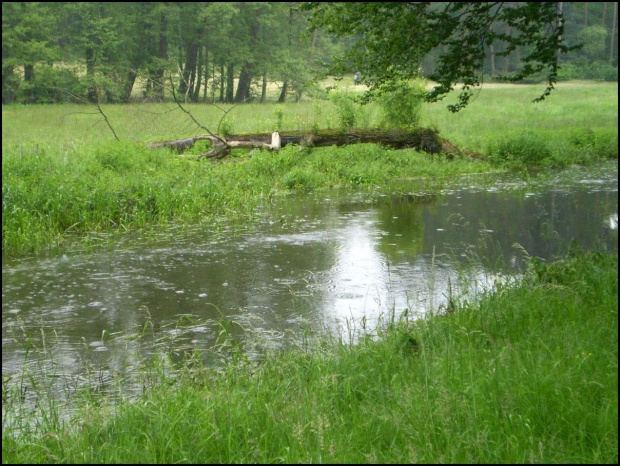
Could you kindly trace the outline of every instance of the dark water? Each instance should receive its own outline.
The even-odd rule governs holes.
[[[253,346],[247,344],[246,350],[254,353],[266,347],[277,347],[311,329],[326,329],[346,335],[352,328],[371,327],[381,317],[407,310],[412,317],[440,307],[450,293],[468,295],[492,285],[494,280],[521,274],[526,254],[549,260],[564,254],[574,238],[584,250],[617,251],[618,229],[618,163],[607,163],[586,168],[574,167],[526,180],[511,175],[471,176],[455,180],[450,189],[420,191],[420,185],[405,181],[391,193],[341,193],[292,195],[264,208],[255,224],[243,230],[225,225],[187,229],[170,229],[148,238],[129,237],[112,250],[90,253],[76,251],[51,257],[4,261],[2,272],[2,376],[18,375],[25,366],[53,377],[79,378],[86,372],[109,375],[159,348],[206,350],[216,343],[222,322],[233,321],[227,331],[244,343],[251,333]],[[139,332],[149,338],[133,338]]]

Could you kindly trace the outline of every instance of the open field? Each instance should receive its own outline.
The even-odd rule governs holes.
[[[457,114],[448,113],[443,102],[423,106],[420,125],[438,130],[441,135],[462,148],[483,153],[483,159],[458,158],[451,161],[410,150],[392,151],[370,144],[333,148],[317,148],[303,151],[288,147],[276,154],[259,151],[249,158],[242,150],[220,164],[182,160],[165,149],[152,151],[144,148],[147,141],[185,137],[205,133],[184,113],[173,104],[104,105],[102,109],[121,141],[117,142],[100,113],[93,106],[67,105],[3,106],[2,134],[3,144],[3,252],[8,254],[34,252],[65,244],[68,239],[85,239],[92,232],[120,232],[162,223],[210,221],[216,215],[248,218],[260,202],[289,189],[327,189],[338,185],[356,188],[388,189],[394,179],[427,176],[439,181],[461,174],[532,165],[553,166],[587,162],[602,158],[617,158],[618,99],[616,83],[562,83],[543,104],[530,103],[541,91],[541,85],[494,85],[481,91],[466,109]],[[235,133],[292,130],[308,132],[315,128],[342,128],[345,109],[330,99],[281,104],[240,104],[224,115],[231,105],[186,104],[196,119],[215,132]],[[354,107],[355,127],[375,127],[382,123],[381,108],[376,104]],[[340,91],[355,96],[351,85]],[[195,153],[206,150],[204,146],[195,148]]]
[[[88,390],[75,395],[78,405],[71,422],[61,416],[62,405],[40,392],[36,412],[20,409],[20,393],[3,389],[3,463],[416,463],[618,463],[618,255],[576,254],[558,263],[533,266],[525,280],[500,286],[477,303],[457,303],[452,313],[410,322],[390,320],[356,345],[321,338],[313,347],[266,355],[258,364],[249,361],[230,344],[223,344],[234,360],[220,371],[202,367],[199,355],[186,361],[172,379],[166,355],[143,365],[142,376],[147,385],[141,397],[114,402]]]
[[[558,84],[556,89],[546,101],[536,104],[530,102],[545,89],[540,85],[523,85],[487,83],[473,99],[469,107],[456,114],[449,113],[444,106],[456,99],[453,95],[444,102],[426,104],[420,125],[435,127],[447,138],[456,142],[469,140],[473,145],[463,147],[473,150],[482,148],[487,140],[512,132],[533,130],[618,129],[617,83],[601,83],[577,81]],[[94,106],[74,105],[3,106],[3,147],[29,142],[44,143],[63,147],[85,143],[113,141],[113,135]],[[336,106],[329,100],[303,100],[298,102],[237,105],[224,119],[234,132],[270,132],[278,129],[293,130],[310,130],[316,123],[322,128],[338,127],[340,123]],[[172,103],[162,104],[104,105],[103,109],[122,141],[141,141],[190,136],[205,133]],[[210,104],[185,104],[197,120],[215,132],[223,116],[222,110],[230,110],[231,104],[217,104],[218,108]],[[357,126],[374,127],[381,123],[381,111],[375,103],[359,107]],[[353,96],[361,94],[363,86],[355,87],[344,82],[340,89]]]

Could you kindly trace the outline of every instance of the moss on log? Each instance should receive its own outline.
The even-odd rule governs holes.
[[[442,153],[448,156],[462,155],[475,156],[480,155],[469,151],[464,151],[458,148],[429,128],[397,129],[379,129],[375,128],[361,129],[320,130],[310,133],[301,133],[297,131],[284,131],[279,133],[281,143],[276,147],[270,144],[273,140],[273,133],[252,133],[229,135],[225,139],[227,145],[223,145],[209,136],[200,136],[176,140],[151,143],[147,146],[152,148],[163,147],[169,147],[179,151],[191,147],[196,140],[208,139],[220,146],[201,156],[220,159],[225,150],[238,147],[249,148],[265,148],[276,150],[289,144],[295,144],[308,147],[338,146],[363,143],[374,143],[397,149],[411,148],[416,150],[434,154]]]

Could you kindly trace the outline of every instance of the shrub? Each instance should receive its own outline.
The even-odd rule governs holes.
[[[319,175],[311,170],[302,168],[294,168],[293,170],[287,173],[282,177],[281,182],[283,186],[289,189],[312,190],[320,184]]]
[[[425,91],[423,82],[419,80],[413,82],[405,81],[400,81],[393,83],[388,87],[381,91],[380,103],[383,111],[383,119],[382,126],[397,128],[405,128],[417,126],[420,120],[422,104]]]
[[[33,82],[22,82],[19,88],[18,95],[18,99],[23,102],[34,103],[68,103],[73,102],[82,103],[85,90],[85,86],[80,81],[74,72],[68,69],[60,69],[49,66],[41,66],[36,68],[35,78]]]
[[[583,75],[583,71],[573,64],[569,63],[565,63],[560,65],[558,72],[557,81],[567,81],[575,79],[580,79]]]
[[[334,92],[330,94],[331,101],[336,105],[340,126],[344,128],[348,128],[355,127],[357,119],[357,113],[359,109],[352,96],[346,93],[340,92]]]
[[[493,162],[505,165],[538,165],[544,160],[551,157],[551,151],[545,138],[538,134],[531,132],[523,132],[503,140],[489,151],[488,159]]]
[[[282,125],[284,116],[284,112],[279,108],[277,108],[274,112],[275,118],[276,116],[275,129],[277,131],[281,131],[282,129]]]
[[[585,78],[601,81],[605,81],[618,82],[618,68],[611,65],[607,63],[600,61],[596,61],[591,63],[586,70]]]
[[[234,120],[232,121],[225,119],[220,124],[218,128],[218,133],[225,138],[226,138],[232,134],[234,134]]]
[[[570,137],[569,137],[571,144],[577,147],[593,147],[596,142],[596,134],[590,129],[586,128],[584,129],[579,129],[571,133]]]
[[[595,141],[595,150],[596,154],[600,157],[609,158],[618,158],[618,134],[616,130],[611,132],[606,132],[597,134]]]

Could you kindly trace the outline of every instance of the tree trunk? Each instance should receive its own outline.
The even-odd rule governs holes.
[[[34,103],[35,99],[34,92],[34,86],[35,74],[34,65],[30,64],[26,64],[24,67],[24,81],[30,84],[25,93],[25,103]]]
[[[29,83],[33,82],[35,78],[34,65],[30,64],[26,64],[25,66],[24,64],[24,81]]]
[[[559,29],[562,25],[563,11],[563,2],[557,2],[556,10],[557,10],[557,26]],[[559,62],[561,53],[559,47],[556,53],[556,66]],[[562,39],[562,35],[558,35],[558,42],[561,43]],[[587,2],[586,4],[586,21],[587,19]]]
[[[263,76],[262,84],[261,95],[260,103],[264,103],[266,100],[267,79],[267,74],[265,73]]]
[[[286,79],[283,83],[282,89],[280,95],[278,99],[278,103],[284,103],[286,99],[288,85],[288,81]]]
[[[186,91],[186,96],[185,101],[192,101],[193,99],[193,93],[195,85],[196,72],[197,64],[195,64],[191,70],[189,80],[188,87]]]
[[[13,66],[6,66],[2,68],[2,104],[12,104],[15,100],[15,89],[13,86],[13,82],[15,78],[15,75]]]
[[[207,102],[208,92],[208,86],[209,72],[208,67],[209,61],[208,59],[209,57],[207,49],[205,47],[204,54],[204,77],[203,98],[202,100],[204,104],[205,103]]]
[[[503,60],[502,69],[502,73],[505,74],[508,72],[509,68],[509,62],[510,56],[508,55],[504,56]],[[510,26],[507,26],[505,31],[505,35],[510,36],[511,32],[511,30]],[[504,44],[503,50],[505,51],[506,47]]]
[[[613,64],[614,45],[614,41],[616,32],[615,30],[617,17],[617,11],[618,3],[614,1],[613,6],[614,6],[613,13],[613,17],[611,33],[610,45],[609,64]]]
[[[131,96],[132,91],[137,77],[137,72],[133,70],[128,72],[125,83],[123,87],[123,94],[121,100],[125,103],[129,103]]]
[[[192,100],[193,98],[194,90],[196,83],[199,50],[200,48],[198,44],[193,44],[191,57],[192,61],[190,64],[190,75],[189,86],[187,92],[187,100]]]
[[[410,148],[433,154],[443,153],[449,158],[459,155],[466,155],[477,158],[480,154],[468,151],[462,151],[430,129],[424,128],[415,128],[411,130],[358,129],[340,130],[320,130],[316,133],[302,134],[296,131],[277,133],[253,133],[227,136],[225,145],[212,136],[199,136],[176,140],[153,142],[146,145],[150,148],[159,148],[166,147],[174,149],[180,153],[193,146],[196,140],[208,140],[212,141],[213,149],[209,152],[198,157],[221,158],[227,155],[231,148],[262,148],[276,150],[289,144],[296,144],[307,147],[330,146],[337,146],[364,143],[375,143],[396,149]]]
[[[221,65],[220,68],[219,93],[220,91],[219,102],[224,102],[224,82],[225,74],[224,65]]]
[[[245,64],[241,71],[237,88],[237,92],[235,98],[235,102],[239,103],[245,101],[250,98],[250,89],[252,77],[252,66]]]
[[[164,101],[164,68],[162,64],[163,61],[168,59],[167,46],[167,20],[166,15],[163,11],[160,16],[160,28],[159,35],[158,54],[159,64],[155,72],[153,87],[154,98],[159,101]],[[163,2],[166,7],[168,2]]]
[[[192,96],[192,90],[193,82],[189,82],[195,78],[198,47],[195,43],[189,42],[187,46],[187,50],[185,64],[182,74],[181,81],[179,85],[179,93],[185,96],[188,95]]]
[[[204,65],[204,51],[202,46],[199,46],[198,49],[197,69],[197,73],[194,85],[192,99],[190,99],[194,102],[198,102],[199,100],[201,84]]]
[[[87,96],[88,102],[93,103],[97,103],[97,92],[93,82],[94,78],[95,55],[92,48],[88,47],[85,51],[86,59],[86,69],[88,80],[89,86],[87,90]]]
[[[432,153],[438,153],[442,151],[445,140],[432,130],[425,128],[416,128],[412,130],[367,128],[367,129],[327,130],[322,130],[309,134],[301,134],[297,131],[279,132],[282,148],[288,144],[297,144],[315,147],[337,145],[335,146],[364,143],[376,143],[397,149],[410,148]],[[247,134],[233,135],[228,136],[227,141],[254,141],[262,143],[266,143],[271,140],[272,133],[251,133]]]
[[[234,102],[234,64],[229,64],[227,68],[227,79],[226,94],[226,98],[225,102],[230,103]]]

